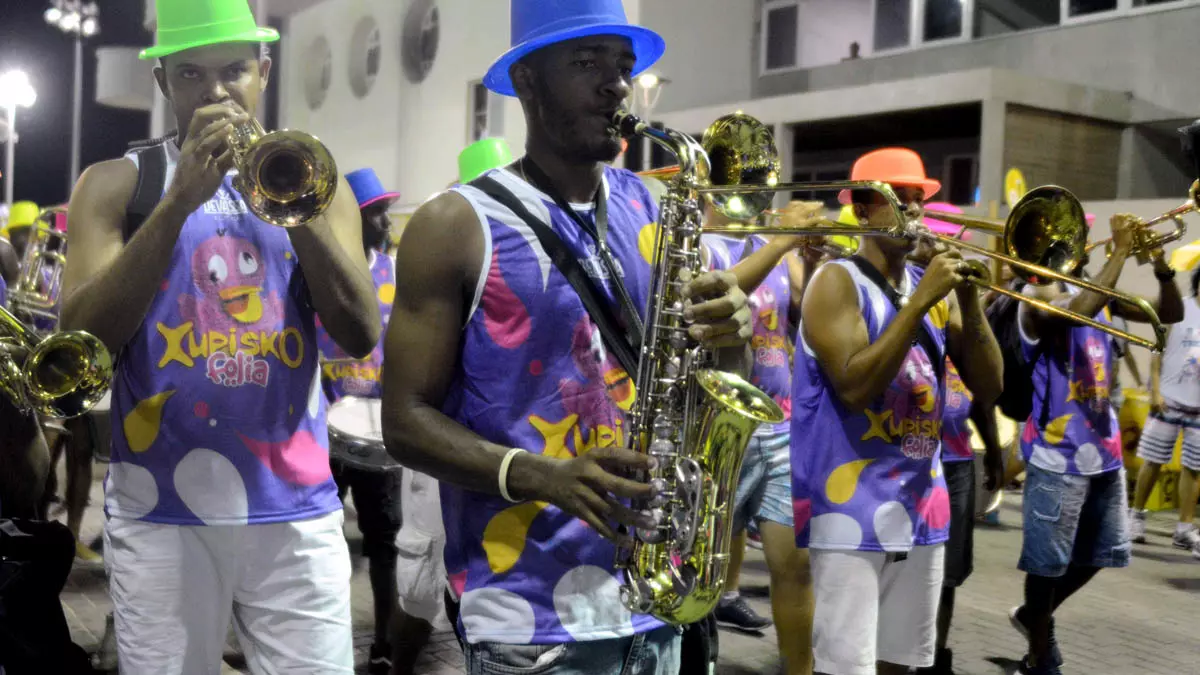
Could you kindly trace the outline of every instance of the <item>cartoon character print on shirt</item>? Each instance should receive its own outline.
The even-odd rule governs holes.
[[[618,433],[622,414],[618,411],[629,411],[634,401],[632,380],[626,372],[606,350],[599,328],[585,316],[575,326],[572,333],[571,356],[582,380],[565,379],[560,382],[563,404],[566,411],[578,415],[578,423],[584,430],[585,438],[591,434],[605,435]],[[596,382],[603,382],[603,389],[596,386]]]
[[[791,370],[793,346],[786,336],[786,326],[780,324],[788,319],[780,315],[776,293],[769,283],[763,283],[748,297],[747,301],[753,317],[753,334],[751,340],[751,347],[756,368],[775,368]],[[790,419],[791,408],[790,387],[786,387],[785,392],[772,397]],[[763,379],[757,374],[752,374],[751,383],[761,387]]]
[[[1098,415],[1106,413],[1110,404],[1110,383],[1108,379],[1106,358],[1107,350],[1101,341],[1109,338],[1093,335],[1087,338],[1084,348],[1085,361],[1073,364],[1073,373],[1068,385],[1067,402],[1078,401],[1092,413]]]
[[[933,458],[939,446],[941,434],[941,414],[935,371],[922,350],[910,350],[897,376],[883,395],[883,405],[876,411],[869,409],[863,410],[871,424],[860,440],[865,441],[877,438],[889,444],[897,445],[906,457],[919,460]]]
[[[181,324],[174,327],[159,323],[156,328],[166,343],[157,367],[161,369],[175,362],[189,368],[203,362],[209,381],[228,387],[251,385],[268,387],[272,360],[292,369],[299,367],[304,357],[304,336],[294,327],[280,329],[284,320],[284,303],[275,290],[264,296],[267,261],[253,242],[218,229],[217,234],[195,247],[191,260],[192,286],[196,294],[185,292],[178,297]]]

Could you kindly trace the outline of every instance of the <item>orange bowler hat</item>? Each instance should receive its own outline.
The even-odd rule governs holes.
[[[875,150],[860,157],[855,163],[851,172],[850,181],[881,181],[896,187],[916,187],[923,189],[923,200],[929,200],[940,190],[940,182],[926,176],[924,165],[919,155],[910,149],[894,147]],[[850,190],[842,190],[839,194],[839,203],[852,204]]]

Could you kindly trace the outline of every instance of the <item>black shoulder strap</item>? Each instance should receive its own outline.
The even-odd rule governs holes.
[[[578,294],[586,310],[600,331],[603,338],[626,372],[632,375],[637,372],[638,360],[637,351],[620,325],[609,303],[605,302],[576,258],[551,228],[530,213],[512,193],[491,177],[482,176],[469,183],[497,201],[523,220],[534,232],[554,264]]]
[[[138,173],[137,185],[126,210],[126,219],[124,229],[124,240],[128,242],[156,207],[161,198],[165,186],[167,159],[165,144],[161,143],[153,146],[136,150]]]
[[[878,270],[866,260],[858,256],[854,256],[849,259],[867,278],[883,292],[897,311],[904,305],[899,293]],[[943,373],[945,366],[945,356],[926,328],[924,316],[919,323],[915,343],[920,345],[931,359],[933,367],[939,382],[943,381]]]

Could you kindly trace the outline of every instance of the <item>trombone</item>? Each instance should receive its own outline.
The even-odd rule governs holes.
[[[925,238],[1009,264],[1018,276],[1037,286],[1059,281],[1139,307],[1150,320],[1156,339],[1152,341],[993,283],[985,265],[978,260],[966,261],[972,267],[968,279],[979,287],[1029,303],[1044,312],[1080,323],[1159,353],[1165,345],[1166,330],[1147,301],[1070,275],[1081,263],[1086,245],[1086,218],[1079,200],[1065,188],[1050,185],[1033,189],[1015,205],[1005,223],[939,212],[928,212],[931,217],[1003,238],[1005,253],[998,253],[955,238],[933,234],[921,224],[922,211],[918,205],[904,205],[891,187],[882,181],[847,181],[816,183],[780,183],[778,154],[770,128],[748,114],[736,113],[721,117],[706,130],[695,157],[679,159],[691,165],[670,179],[707,198],[714,208],[732,222],[702,224],[703,232],[739,236],[762,234],[838,235]],[[774,227],[750,222],[767,211],[777,191],[870,190],[881,194],[894,214],[892,226],[849,227],[830,221],[828,227]],[[667,147],[674,147],[682,133],[656,129],[624,110],[614,115],[614,126],[625,135],[640,133]]]
[[[1196,180],[1189,189],[1189,200],[1180,206],[1150,220],[1137,224],[1134,234],[1134,242],[1132,251],[1141,265],[1155,258],[1166,244],[1180,240],[1186,233],[1187,225],[1181,217],[1200,210],[1200,180]],[[1110,237],[1089,244],[1084,251],[1088,253],[1103,244],[1109,256],[1110,255],[1114,238]],[[1151,229],[1167,221],[1173,221],[1175,230],[1165,233],[1152,233]]]
[[[75,417],[87,412],[103,398],[110,385],[112,373],[111,355],[99,339],[88,333],[80,331],[57,332],[41,338],[4,307],[0,306],[0,392],[22,411],[63,419]]]
[[[58,323],[57,305],[61,293],[62,277],[65,269],[68,241],[66,233],[55,228],[57,218],[66,216],[66,207],[49,207],[41,211],[32,227],[18,277],[9,291],[9,300],[14,314],[27,320],[40,319],[52,326]]]
[[[337,166],[329,150],[314,136],[296,130],[280,130],[267,133],[259,122],[251,116],[249,122],[236,126],[229,140],[238,174],[233,186],[243,197],[249,209],[264,222],[287,228],[301,226],[325,212],[332,202],[338,186]]]

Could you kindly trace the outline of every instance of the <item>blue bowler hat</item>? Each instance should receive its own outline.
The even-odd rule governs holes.
[[[365,168],[350,173],[345,176],[356,198],[360,209],[375,203],[386,200],[390,203],[401,196],[398,192],[384,190],[381,182],[373,169]]]
[[[598,35],[615,35],[630,39],[636,60],[633,72],[635,76],[652,66],[665,52],[665,43],[662,37],[649,29],[629,24],[621,0],[511,0],[511,22],[512,48],[498,59],[489,69],[483,81],[486,87],[495,93],[508,96],[516,96],[510,76],[511,67],[530,53],[550,45],[582,37]]]

